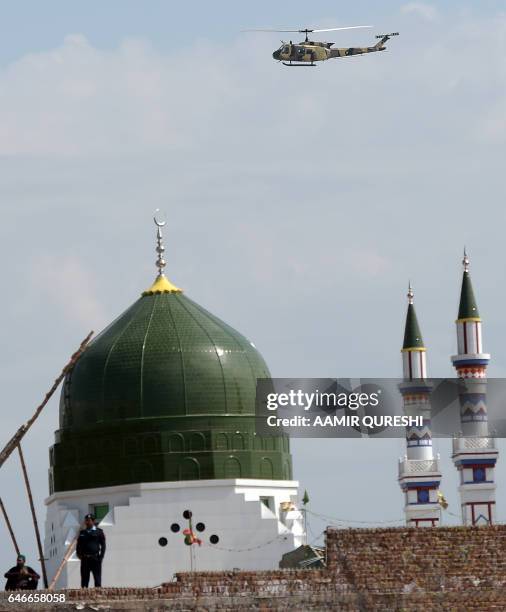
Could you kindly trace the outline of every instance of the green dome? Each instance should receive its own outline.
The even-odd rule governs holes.
[[[268,367],[254,345],[238,332],[194,302],[173,286],[165,290],[156,284],[94,339],[64,381],[60,404],[60,428],[56,433],[56,441],[50,452],[50,492],[142,482],[227,478],[292,479],[288,437],[262,437],[255,434],[255,396],[257,379],[270,377]]]

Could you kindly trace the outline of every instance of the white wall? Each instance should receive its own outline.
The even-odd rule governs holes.
[[[49,580],[54,576],[57,568],[91,504],[109,502],[110,511],[100,524],[106,534],[107,550],[103,565],[103,586],[154,586],[170,580],[176,571],[190,570],[190,552],[194,553],[194,569],[201,570],[252,569],[276,569],[282,555],[300,545],[303,539],[302,515],[296,510],[285,512],[280,509],[281,502],[296,501],[298,483],[293,481],[278,481],[233,479],[225,480],[151,483],[56,493],[46,500],[47,510],[45,548]],[[73,554],[57,586],[75,587],[80,585],[79,562]],[[182,514],[185,509],[192,510],[194,532],[203,541],[201,547],[184,545],[182,531],[188,525]],[[195,529],[196,522],[203,522],[207,528],[199,534]],[[181,528],[180,533],[172,533],[171,523],[178,523]],[[219,541],[215,546],[208,541],[212,534],[219,536]],[[162,548],[158,542],[160,536],[168,539],[168,545]],[[270,498],[270,510],[260,500],[261,496]]]

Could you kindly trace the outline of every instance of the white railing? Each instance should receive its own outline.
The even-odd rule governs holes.
[[[495,437],[483,437],[479,436],[477,437],[459,437],[453,438],[453,452],[455,453],[462,450],[481,450],[486,449],[495,450],[496,446]]]
[[[437,459],[421,460],[410,460],[405,458],[404,460],[399,462],[399,477],[407,475],[413,475],[426,472],[439,472],[439,463]]]

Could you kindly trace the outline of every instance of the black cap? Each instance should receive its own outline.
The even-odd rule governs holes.
[[[89,513],[87,514],[86,514],[84,518],[85,520],[88,519],[95,520],[95,516],[93,514]]]

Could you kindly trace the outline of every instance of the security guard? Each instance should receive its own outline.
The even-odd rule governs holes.
[[[76,549],[76,553],[81,562],[81,587],[87,588],[89,584],[90,572],[93,573],[95,587],[101,587],[101,567],[106,548],[105,535],[102,529],[95,525],[95,518],[93,514],[87,514],[85,517],[85,529],[81,530],[78,539]]]

